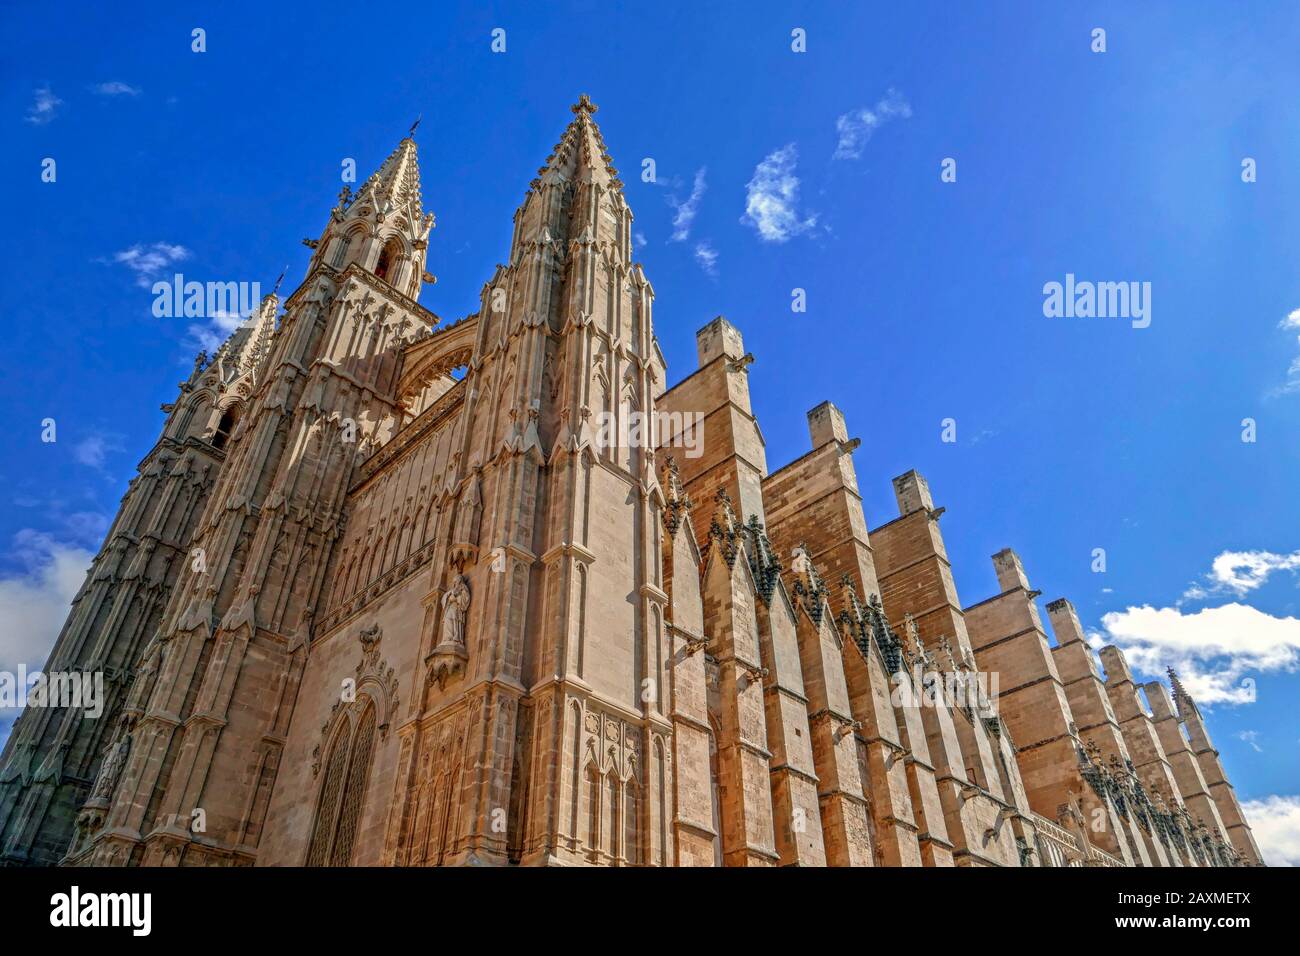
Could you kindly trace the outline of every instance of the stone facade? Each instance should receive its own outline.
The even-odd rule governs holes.
[[[515,215],[509,258],[483,287],[477,311],[449,325],[418,304],[433,216],[423,211],[415,142],[405,138],[376,174],[332,209],[303,283],[281,303],[277,293],[210,358],[200,355],[76,599],[46,669],[105,672],[107,717],[94,722],[71,710],[35,709],[22,715],[0,761],[0,855],[6,863],[125,865],[429,865],[932,866],[1215,865],[1261,861],[1198,709],[1179,684],[1136,686],[1118,648],[1103,649],[1104,677],[1068,600],[1048,604],[1053,646],[1018,557],[995,555],[999,595],[961,607],[928,483],[914,471],[893,480],[900,514],[870,531],[858,487],[857,440],[829,401],[809,412],[810,452],[769,473],[741,332],[720,316],[697,333],[698,368],[670,388],[652,324],[653,287],[632,256],[632,214],[585,95]]]

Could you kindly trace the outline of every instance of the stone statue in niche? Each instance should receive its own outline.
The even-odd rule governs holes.
[[[468,609],[471,598],[468,582],[463,574],[453,570],[454,577],[449,588],[441,599],[441,623],[439,643],[430,654],[428,661],[430,665],[429,680],[437,680],[441,686],[447,678],[463,671],[468,657],[466,647],[466,629],[468,618]]]
[[[132,736],[128,724],[123,724],[123,733],[104,761],[92,790],[92,798],[98,801],[110,800],[117,786],[131,748]]]
[[[442,598],[442,632],[440,644],[454,644],[464,648],[465,644],[464,628],[470,597],[467,581],[463,575],[457,574],[452,587]]]

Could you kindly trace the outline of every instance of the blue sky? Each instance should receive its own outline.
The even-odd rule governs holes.
[[[656,290],[656,326],[673,382],[694,368],[694,331],[719,312],[738,324],[752,353],[751,386],[773,470],[808,449],[804,412],[828,397],[846,412],[870,525],[895,515],[889,478],[915,466],[931,481],[964,604],[993,594],[992,553],[1012,545],[1045,599],[1070,596],[1089,630],[1125,644],[1149,676],[1171,661],[1212,709],[1211,728],[1242,800],[1264,801],[1275,862],[1300,859],[1300,556],[1300,311],[1299,126],[1295,120],[1300,12],[1291,4],[1021,4],[661,4],[638,18],[604,3],[478,4],[472,13],[421,5],[368,27],[353,3],[314,2],[294,16],[268,4],[156,4],[128,17],[109,5],[17,3],[6,9],[1,170],[10,185],[0,308],[8,319],[0,366],[0,607],[6,620],[0,667],[40,662],[137,462],[150,446],[200,343],[219,333],[209,322],[154,318],[149,283],[158,276],[272,282],[287,262],[293,287],[338,191],[345,157],[368,176],[417,117],[425,206],[437,214],[423,302],[449,322],[476,307],[479,288],[507,251],[513,212],[583,91],[590,94],[637,220],[638,253]],[[1043,285],[1077,279],[1151,283],[1149,328],[1121,319],[1044,317]],[[40,421],[57,420],[58,442],[40,443]],[[940,181],[943,159],[956,159],[957,182]],[[206,30],[206,53],[191,52],[193,28]],[[40,181],[44,158],[57,161],[57,181]],[[956,419],[957,442],[940,440],[945,418]],[[806,30],[806,53],[791,50],[793,28]],[[806,312],[792,312],[792,289],[806,290]],[[1242,159],[1255,160],[1257,181],[1242,182]],[[642,182],[643,159],[654,159],[657,183]],[[1094,548],[1106,550],[1106,573],[1092,571]],[[1091,51],[1096,27],[1106,29],[1106,52]],[[495,28],[505,29],[505,53],[490,50]],[[1242,442],[1244,418],[1255,420],[1256,441]]]

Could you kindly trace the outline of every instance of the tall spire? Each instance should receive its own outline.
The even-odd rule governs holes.
[[[598,108],[585,93],[570,107],[573,117],[530,185],[515,215],[515,232],[511,248],[511,263],[519,262],[524,255],[535,255],[550,243],[559,242],[567,252],[573,243],[596,254],[613,256],[613,260],[631,268],[633,216],[623,193],[623,184],[593,117]]]
[[[279,306],[278,288],[280,279],[276,281],[276,290],[263,297],[257,309],[230,334],[214,355],[213,363],[220,362],[224,380],[228,382],[245,373],[256,369],[265,355],[269,352],[275,332]]]

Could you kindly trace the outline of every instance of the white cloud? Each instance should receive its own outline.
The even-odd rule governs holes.
[[[1266,863],[1271,866],[1300,866],[1300,796],[1273,795],[1260,800],[1245,801],[1241,806]]]
[[[89,550],[57,541],[50,535],[25,528],[15,535],[12,554],[22,569],[18,573],[0,579],[0,619],[5,625],[5,640],[0,641],[0,669],[12,672],[21,664],[31,668],[43,665],[69,611],[70,603],[83,582],[94,555]]]
[[[1293,359],[1288,367],[1285,381],[1269,393],[1274,397],[1292,394],[1300,392],[1300,355]]]
[[[795,172],[797,161],[797,149],[795,143],[790,143],[767,156],[755,169],[754,175],[747,185],[746,214],[739,220],[744,224],[755,226],[762,241],[785,242],[793,236],[807,231],[816,226],[816,214],[802,216],[798,210],[798,196],[800,181]]]
[[[1206,575],[1204,583],[1198,582],[1190,586],[1183,596],[1184,600],[1201,600],[1214,594],[1231,593],[1239,597],[1243,596],[1265,584],[1271,575],[1279,571],[1300,571],[1300,550],[1284,555],[1266,551],[1251,551],[1223,551],[1213,559],[1210,572]]]
[[[34,100],[25,118],[26,122],[36,125],[44,125],[50,122],[55,116],[58,107],[64,102],[52,92],[51,88],[47,85],[34,91]]]
[[[1300,309],[1296,309],[1289,313],[1280,323],[1280,327],[1284,329],[1300,329]]]
[[[6,557],[17,570],[0,576],[0,617],[4,630],[0,646],[0,670],[15,673],[21,664],[30,672],[43,666],[69,612],[72,600],[83,583],[94,553],[79,542],[98,544],[109,526],[107,516],[85,512],[70,515],[53,514],[70,540],[61,540],[53,535],[27,528],[14,535],[12,548]],[[0,708],[0,746],[5,741],[20,708]]]
[[[895,118],[909,118],[912,114],[910,105],[902,95],[892,88],[872,108],[863,107],[841,115],[837,120],[838,141],[832,160],[860,158],[863,149],[878,127]]]
[[[646,246],[647,241],[643,233],[639,231],[633,233],[634,245],[638,250]]]
[[[111,262],[124,266],[135,273],[137,285],[149,289],[168,266],[188,258],[191,254],[189,250],[181,245],[162,242],[156,242],[151,244],[136,244],[113,255]]]
[[[694,257],[705,273],[711,276],[717,276],[717,267],[718,253],[712,247],[708,240],[703,240],[696,244],[694,251]]]
[[[1275,617],[1250,606],[1234,602],[1189,614],[1178,608],[1131,607],[1102,616],[1106,642],[1120,646],[1133,669],[1154,677],[1163,677],[1167,666],[1175,667],[1185,687],[1200,705],[1251,703],[1255,698],[1254,686],[1241,681],[1247,674],[1295,671],[1300,664],[1300,618]]]
[[[128,95],[133,97],[139,95],[142,91],[123,82],[117,81],[110,81],[97,84],[91,87],[91,91],[99,95],[108,96]]]
[[[684,241],[689,238],[690,229],[696,215],[699,203],[707,189],[705,179],[707,167],[703,167],[696,171],[691,194],[684,202],[678,199],[676,193],[668,194],[667,201],[674,209],[672,241]]]

